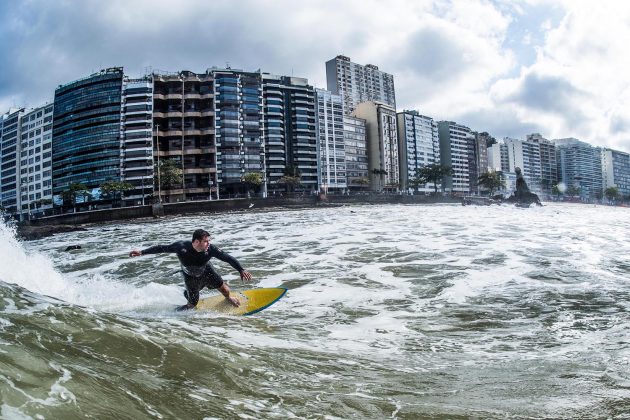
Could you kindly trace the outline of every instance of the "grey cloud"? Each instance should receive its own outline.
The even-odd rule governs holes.
[[[524,138],[526,134],[537,132],[543,134],[549,130],[541,125],[523,122],[518,119],[513,112],[498,108],[490,110],[486,109],[468,112],[454,117],[454,121],[464,125],[476,131],[486,131],[499,140],[504,137],[520,138]]]
[[[451,80],[457,77],[465,71],[465,60],[463,56],[463,51],[454,41],[438,31],[437,29],[423,28],[409,37],[405,46],[399,52],[395,62],[398,70],[410,72],[425,79],[436,81],[447,79]]]
[[[618,115],[612,115],[610,122],[610,128],[611,134],[628,133],[630,132],[630,119],[626,117]]]
[[[325,81],[324,62],[340,53],[351,55],[353,51],[343,49],[344,44],[361,49],[361,39],[365,39],[361,31],[347,31],[340,37],[333,36],[328,28],[317,31],[292,27],[292,21],[281,14],[282,4],[270,10],[272,3],[242,1],[237,5],[231,2],[186,2],[186,11],[179,7],[170,14],[161,12],[150,3],[132,3],[124,7],[118,2],[87,2],[8,2],[0,12],[0,53],[9,59],[0,72],[0,105],[12,96],[27,103],[17,105],[39,105],[40,101],[53,98],[55,86],[83,77],[101,69],[114,66],[123,66],[129,76],[141,76],[147,67],[168,71],[188,70],[202,72],[208,67],[230,65],[235,68],[306,77],[313,83]]]
[[[579,108],[580,101],[585,97],[585,93],[566,80],[558,77],[543,76],[533,73],[526,75],[518,90],[507,97],[501,102],[514,103],[535,110],[555,114],[561,116],[566,122],[569,127],[577,127],[582,125],[586,119],[584,114]]]

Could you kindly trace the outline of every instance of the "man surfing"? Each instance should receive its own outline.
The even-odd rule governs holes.
[[[199,291],[205,287],[216,289],[234,306],[240,306],[239,299],[230,295],[230,289],[209,261],[213,256],[229,264],[238,271],[242,280],[252,281],[252,275],[242,267],[236,259],[210,243],[210,234],[202,229],[198,229],[193,232],[192,241],[180,241],[167,245],[161,245],[153,246],[143,250],[132,250],[128,256],[135,257],[148,254],[167,253],[175,253],[180,261],[182,274],[184,278],[186,289],[184,293],[188,303],[178,308],[178,310],[193,309],[199,301]]]

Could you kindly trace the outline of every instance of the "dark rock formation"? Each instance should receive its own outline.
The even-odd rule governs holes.
[[[88,230],[82,227],[66,225],[45,225],[41,226],[25,225],[17,225],[17,236],[22,239],[27,240],[35,240],[50,236],[56,233],[60,233],[76,231],[84,231]]]
[[[528,187],[526,182],[523,177],[520,168],[516,166],[515,171],[517,177],[516,182],[516,191],[505,201],[513,203],[520,207],[528,207],[533,203],[542,206],[542,204],[537,194],[531,192]]]

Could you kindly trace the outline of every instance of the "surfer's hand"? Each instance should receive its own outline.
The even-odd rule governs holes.
[[[240,276],[241,280],[251,281],[253,277],[252,277],[251,273],[245,270],[244,269],[241,273],[240,271]]]
[[[240,302],[238,298],[233,296],[228,296],[230,297],[226,297],[226,298],[233,306],[238,307],[240,306]]]
[[[141,251],[136,250],[132,250],[129,255],[131,257],[141,256],[142,255]]]

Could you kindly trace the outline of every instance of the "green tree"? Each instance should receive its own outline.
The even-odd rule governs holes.
[[[279,183],[287,186],[289,192],[293,192],[295,188],[297,188],[301,183],[301,178],[297,176],[295,176],[285,175],[279,179]]]
[[[425,178],[417,174],[414,177],[408,180],[408,184],[412,187],[416,189],[417,189],[421,186],[426,185],[427,182]]]
[[[64,202],[73,207],[74,211],[76,212],[77,197],[82,196],[88,196],[89,194],[86,186],[82,183],[71,183],[66,190],[62,191],[61,195]]]
[[[478,178],[478,185],[479,185],[489,190],[489,195],[493,196],[494,191],[505,187],[505,182],[502,178],[501,174],[495,171],[489,171],[481,174]]]
[[[183,171],[179,163],[173,159],[164,159],[159,162],[160,163],[155,165],[155,173],[154,177],[155,185],[158,186],[158,178],[162,188],[169,189],[181,186],[183,179]]]
[[[107,181],[100,185],[101,192],[106,195],[112,197],[112,202],[118,200],[122,201],[122,194],[126,191],[133,189],[133,185],[127,182],[123,181]]]
[[[619,196],[619,192],[618,188],[614,187],[609,187],[608,189],[607,187],[604,193],[607,199],[611,201],[612,201],[616,200]]]
[[[554,184],[556,185],[553,185],[552,190],[551,188],[552,193],[558,197],[562,194],[561,193],[559,186],[558,188],[558,184]]]
[[[433,183],[434,185],[435,194],[437,195],[438,189],[438,184],[442,184],[444,176],[450,176],[454,173],[450,166],[437,164],[432,164],[426,166],[422,168],[418,171],[418,175],[424,179],[425,179],[427,183]]]
[[[352,184],[354,184],[364,186],[369,184],[369,182],[368,178],[364,177],[363,177],[352,180]]]
[[[250,172],[242,175],[241,181],[245,184],[248,191],[251,189],[257,190],[262,184],[263,180],[262,174],[259,172]]]
[[[572,186],[567,187],[565,194],[571,197],[579,196],[580,194],[580,187],[574,185],[570,185]]]

